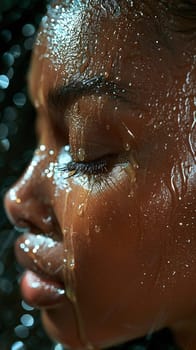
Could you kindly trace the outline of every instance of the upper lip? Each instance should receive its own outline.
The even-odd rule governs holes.
[[[62,242],[56,241],[54,239],[41,234],[25,233],[17,239],[15,246],[15,251],[18,262],[25,268],[30,270],[45,278],[59,282],[62,284],[64,283],[65,271],[63,263],[64,259],[64,251]]]

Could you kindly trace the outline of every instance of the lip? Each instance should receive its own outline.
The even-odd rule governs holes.
[[[63,264],[64,254],[63,244],[51,238],[43,235],[36,235],[31,233],[27,233],[18,238],[15,245],[15,251],[18,262],[27,270],[24,274],[21,281],[21,289],[24,299],[31,305],[39,307],[51,307],[57,304],[62,303],[65,297],[65,280]]]

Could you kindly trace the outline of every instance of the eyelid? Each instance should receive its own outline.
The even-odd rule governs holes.
[[[69,178],[76,175],[85,175],[89,176],[96,175],[101,175],[108,172],[111,169],[118,157],[117,155],[109,155],[102,158],[96,159],[94,161],[88,162],[78,162],[72,161],[72,160],[64,165],[59,166],[59,170],[64,172],[66,173],[67,171],[67,176],[65,177]]]

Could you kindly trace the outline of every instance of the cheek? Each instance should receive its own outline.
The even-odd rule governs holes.
[[[73,229],[74,233],[73,236],[76,260],[79,272],[82,269],[87,272],[89,276],[86,280],[90,280],[94,286],[94,275],[99,276],[100,287],[103,284],[108,286],[111,290],[115,290],[115,284],[123,285],[129,289],[130,295],[134,294],[133,283],[137,289],[141,287],[144,281],[144,272],[148,273],[147,284],[151,279],[149,276],[156,278],[157,268],[162,268],[161,261],[163,258],[165,264],[166,255],[168,252],[164,250],[171,232],[168,228],[172,213],[171,204],[171,196],[169,191],[164,184],[150,189],[147,196],[142,192],[144,191],[135,184],[130,185],[128,177],[124,183],[115,188],[109,189],[104,192],[95,195],[90,194],[83,200],[79,196],[75,203],[76,206],[72,217]],[[108,276],[112,280],[108,284]],[[99,290],[98,285],[94,290]],[[79,277],[83,274],[78,273]]]
[[[162,198],[170,200],[169,196],[162,195],[163,189],[159,188],[159,199],[149,198],[146,202],[141,202],[141,194],[136,184],[130,185],[128,176],[120,185],[95,193],[86,191],[77,186],[73,188],[67,203],[65,215],[66,219],[62,225],[66,224],[66,227],[71,227],[71,232],[65,236],[65,245],[68,249],[71,247],[75,265],[76,292],[81,312],[89,327],[102,322],[105,317],[116,325],[116,330],[120,327],[122,322],[133,322],[131,315],[133,311],[138,314],[138,324],[141,324],[141,319],[145,322],[153,317],[153,309],[158,306],[158,292],[157,301],[153,300],[153,304],[142,302],[151,290],[155,297],[157,290],[161,288],[158,284],[154,289],[154,282],[160,272],[163,247],[165,247],[166,233],[163,238],[163,230],[168,209],[167,203],[160,205]],[[119,316],[114,318],[115,309]],[[160,215],[161,209],[164,214]],[[162,209],[157,208],[158,204]],[[137,306],[140,300],[140,307]]]
[[[196,291],[196,286],[190,283],[190,278],[185,273],[185,266],[190,250],[182,251],[184,236],[177,242],[179,238],[177,224],[170,225],[173,217],[180,213],[179,208],[173,206],[171,192],[158,173],[152,180],[145,181],[142,186],[141,175],[136,174],[130,178],[127,174],[115,185],[99,187],[99,192],[92,187],[88,190],[76,181],[72,180],[63,189],[55,189],[57,196],[55,197],[54,208],[64,239],[65,250],[69,251],[68,260],[74,264],[75,269],[69,280],[68,286],[76,296],[81,321],[87,336],[92,343],[105,345],[105,342],[118,342],[122,340],[138,337],[148,332],[150,328],[157,329],[170,325],[175,320],[193,309],[193,305],[188,305],[187,300],[194,300],[193,296]],[[70,305],[65,305],[59,310],[49,310],[45,312],[45,324],[55,337],[65,343],[73,344],[76,330]],[[189,276],[195,274],[194,265],[189,268]],[[190,248],[193,252],[194,248]]]

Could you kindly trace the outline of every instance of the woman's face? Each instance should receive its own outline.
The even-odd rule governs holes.
[[[196,66],[196,16],[195,1],[137,1],[81,1],[55,1],[48,9],[35,45],[29,77],[30,94],[37,111],[37,131],[39,144],[31,163],[23,176],[7,194],[6,203],[8,214],[16,226],[27,227],[29,232],[20,238],[16,245],[16,253],[20,262],[28,269],[21,282],[23,295],[28,302],[41,308],[44,324],[49,335],[74,349],[98,348],[138,337],[165,326],[175,327],[179,323],[185,323],[196,316],[196,280],[195,191],[196,187],[195,176]]]

